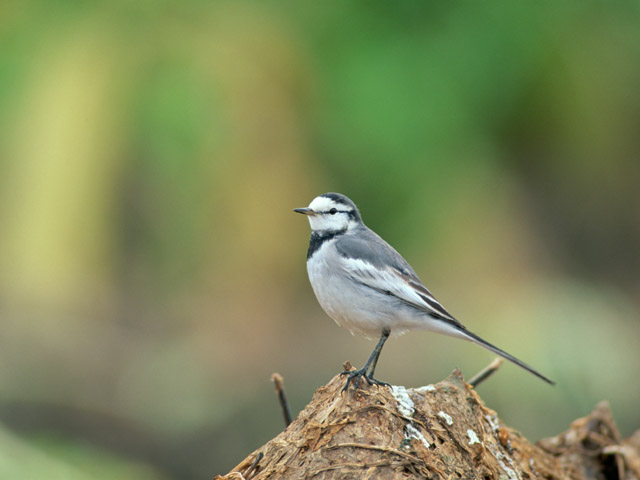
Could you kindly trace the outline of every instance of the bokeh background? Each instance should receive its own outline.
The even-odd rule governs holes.
[[[101,2],[21,0],[0,5],[0,474],[1,478],[196,479],[223,473],[284,428],[269,376],[282,373],[293,411],[297,413],[346,361],[363,364],[374,344],[337,327],[318,307],[306,277],[307,220],[291,212],[325,191],[345,192],[360,206],[365,221],[399,250],[448,309],[474,331],[530,363],[559,383],[555,388],[508,364],[478,391],[506,422],[533,440],[558,433],[601,400],[608,399],[624,435],[640,427],[640,273],[640,6],[636,1],[421,2],[121,1]],[[439,381],[458,366],[470,378],[494,357],[476,346],[427,333],[415,333],[386,344],[377,376],[394,384],[418,386]]]

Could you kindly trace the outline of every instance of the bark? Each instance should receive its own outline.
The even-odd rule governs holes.
[[[517,431],[503,424],[496,412],[486,407],[472,387],[466,383],[457,369],[448,378],[437,384],[414,389],[370,386],[363,380],[359,389],[341,393],[345,378],[337,375],[325,386],[318,389],[309,404],[282,433],[251,454],[228,474],[215,478],[222,480],[370,478],[375,479],[507,479],[572,479],[625,480],[640,479],[640,430],[624,442],[621,438],[606,402],[599,404],[589,416],[575,420],[567,431],[533,445]]]

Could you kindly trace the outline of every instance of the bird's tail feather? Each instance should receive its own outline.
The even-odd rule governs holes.
[[[548,383],[555,386],[555,382],[551,380],[520,360],[490,343],[473,333],[465,329],[464,330],[458,330],[471,341],[506,359],[522,368]]]

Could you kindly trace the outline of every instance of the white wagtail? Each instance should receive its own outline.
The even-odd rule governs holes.
[[[336,193],[326,193],[316,197],[307,208],[298,208],[294,211],[308,216],[312,232],[307,257],[307,268],[310,282],[317,298],[324,311],[341,326],[372,339],[381,335],[378,343],[362,369],[350,372],[343,390],[347,389],[353,379],[356,390],[362,376],[369,384],[389,385],[373,378],[377,362],[382,348],[389,336],[397,336],[411,330],[428,330],[473,342],[503,357],[551,384],[555,383],[523,362],[469,331],[442,306],[422,283],[413,269],[399,253],[379,236],[365,225],[355,204],[346,196]]]

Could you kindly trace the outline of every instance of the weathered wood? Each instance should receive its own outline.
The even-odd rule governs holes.
[[[251,454],[228,474],[215,478],[222,480],[374,478],[379,479],[514,479],[618,479],[627,480],[640,479],[640,431],[625,442],[621,440],[607,404],[603,402],[587,417],[574,421],[567,432],[533,445],[518,432],[504,425],[493,410],[487,408],[472,387],[465,383],[459,371],[454,371],[451,376],[437,384],[414,389],[362,385],[359,389],[341,393],[345,377],[337,376],[316,391],[311,402],[282,433]]]

